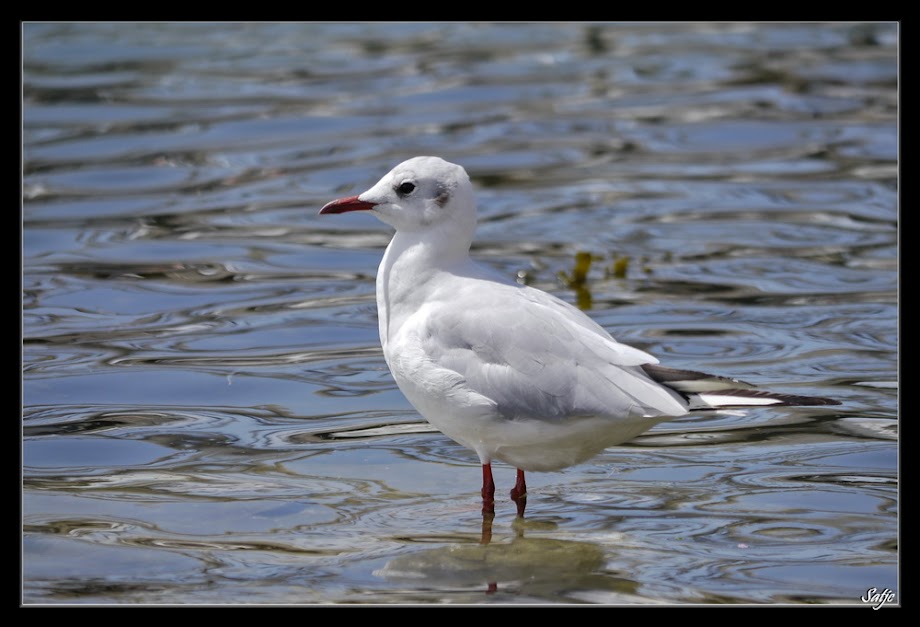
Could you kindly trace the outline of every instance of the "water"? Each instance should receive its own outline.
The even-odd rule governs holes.
[[[30,23],[23,25],[23,484],[22,601],[27,604],[182,604],[853,603],[885,589],[899,602],[897,406],[898,120],[897,24],[224,24]],[[369,215],[316,216],[327,200],[364,190],[400,160],[433,153],[466,166],[478,189],[482,219],[473,254],[501,271],[580,305],[619,339],[653,353],[666,365],[706,369],[788,392],[836,397],[841,407],[770,409],[678,419],[574,469],[529,476],[528,518],[514,521],[512,467],[496,466],[499,498],[490,543],[482,546],[478,463],[475,456],[427,427],[396,389],[379,350],[372,279],[390,232]],[[594,258],[584,285],[567,284],[579,252]]]

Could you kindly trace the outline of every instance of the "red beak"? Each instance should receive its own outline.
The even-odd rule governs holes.
[[[353,196],[335,200],[328,203],[319,211],[319,214],[336,214],[353,211],[364,210],[369,210],[376,206],[374,203],[359,200],[357,196]]]

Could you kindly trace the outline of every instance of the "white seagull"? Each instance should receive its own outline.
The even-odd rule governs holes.
[[[444,434],[478,454],[483,469],[483,513],[494,513],[494,484],[490,464],[497,459],[517,467],[517,480],[511,495],[522,517],[526,499],[525,471],[553,471],[583,462],[607,448],[632,439],[655,425],[693,410],[758,405],[838,405],[833,399],[770,393],[738,380],[660,366],[653,355],[621,343],[579,309],[546,292],[514,282],[471,260],[469,253],[478,217],[473,187],[464,168],[433,156],[420,156],[399,164],[366,192],[325,204],[320,215],[365,210],[396,229],[380,264],[376,279],[379,332],[385,360],[400,390],[423,417]]]

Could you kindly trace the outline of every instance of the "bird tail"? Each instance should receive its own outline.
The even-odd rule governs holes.
[[[735,379],[689,370],[677,369],[645,363],[642,368],[653,380],[679,393],[687,400],[690,410],[702,410],[758,406],[817,406],[840,405],[839,401],[827,398],[777,393],[758,389],[754,385]]]

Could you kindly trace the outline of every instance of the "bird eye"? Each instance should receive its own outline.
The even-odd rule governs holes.
[[[414,191],[416,187],[414,183],[410,182],[404,182],[396,189],[400,195],[407,195]]]

